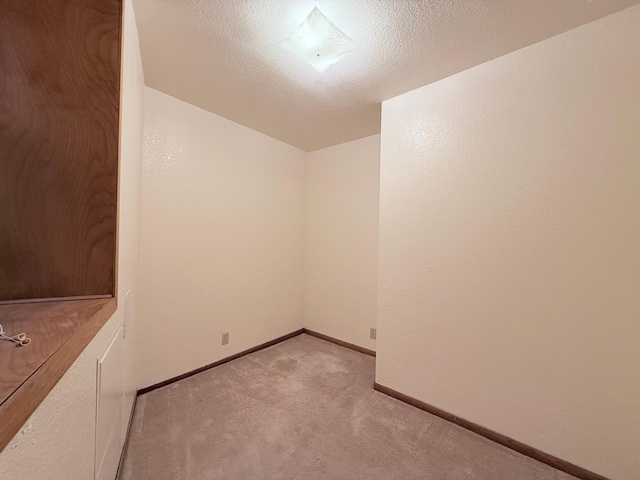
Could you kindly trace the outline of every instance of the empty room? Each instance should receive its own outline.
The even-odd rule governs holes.
[[[390,480],[640,480],[640,0],[0,0],[0,480]]]

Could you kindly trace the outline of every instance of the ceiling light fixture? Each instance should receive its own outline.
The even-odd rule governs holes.
[[[280,43],[282,47],[292,52],[319,72],[324,72],[330,65],[334,64],[348,52],[354,49],[359,44],[338,28],[316,7],[311,12],[303,23],[293,31],[289,37]]]

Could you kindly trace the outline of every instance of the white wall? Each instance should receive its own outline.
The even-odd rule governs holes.
[[[640,5],[384,102],[382,126],[377,382],[613,479],[639,479],[640,467],[640,171]]]
[[[124,20],[125,24],[123,66],[124,71],[122,81],[121,158],[120,162],[119,195],[118,293],[119,303],[116,315],[124,319],[124,304],[126,295],[129,308],[126,329],[127,356],[126,381],[127,406],[132,403],[137,391],[137,371],[135,367],[136,358],[134,346],[137,341],[137,336],[145,333],[139,333],[138,309],[139,286],[138,281],[140,246],[141,188],[143,147],[143,128],[144,78],[134,11],[131,0],[125,0]]]
[[[145,101],[145,129],[142,194],[141,243],[140,269],[142,290],[140,305],[141,334],[138,349],[140,388],[186,372],[299,329],[303,327],[303,267],[305,188],[305,152],[147,87]],[[230,345],[221,346],[222,332],[230,332]]]
[[[375,350],[375,341],[369,338],[369,329],[376,326],[377,288],[377,256],[380,146],[380,134],[313,152],[308,154],[305,262],[305,327],[356,345]]]
[[[137,267],[138,247],[140,179],[142,140],[142,96],[144,83],[133,10],[130,0],[125,0],[124,41],[121,143],[119,229],[118,289],[119,301],[118,309],[36,410],[21,430],[0,454],[0,479],[5,480],[85,480],[94,478],[95,423],[96,419],[96,361],[105,350],[124,319],[124,296],[129,290],[133,304],[130,320],[135,317],[135,298],[137,290]],[[116,443],[122,445],[135,390],[133,360],[134,325],[129,324],[126,340],[127,359],[125,409]],[[117,457],[110,464],[111,478],[115,478],[117,463]]]

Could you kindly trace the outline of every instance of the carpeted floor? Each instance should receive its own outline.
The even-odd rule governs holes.
[[[138,400],[120,480],[306,479],[413,479],[452,480],[456,479],[493,480],[566,480],[574,478],[459,427],[373,390],[375,358],[305,335],[301,335],[281,343],[141,396]]]

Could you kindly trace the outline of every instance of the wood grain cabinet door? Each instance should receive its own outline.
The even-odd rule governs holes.
[[[113,295],[116,247],[117,185],[119,138],[121,0],[0,0],[0,301],[20,299],[102,295]]]

